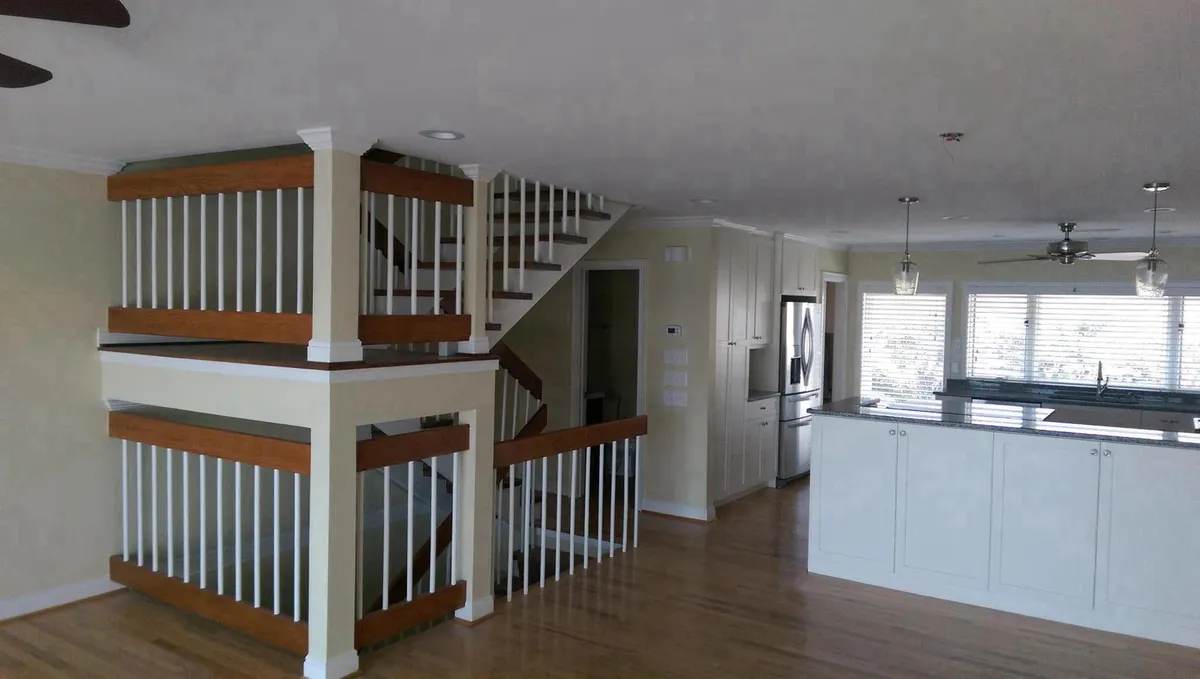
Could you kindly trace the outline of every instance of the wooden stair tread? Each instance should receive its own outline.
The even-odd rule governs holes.
[[[588,243],[588,239],[584,236],[560,233],[554,233],[554,240],[555,244],[584,244]],[[549,238],[543,234],[535,239],[534,234],[526,234],[524,242],[525,246],[531,246],[537,243],[549,243]],[[509,245],[519,246],[522,243],[520,234],[516,235],[510,234],[507,239]],[[501,247],[505,245],[505,236],[494,236],[493,245]]]
[[[525,213],[527,227],[536,217],[543,223],[561,222],[563,217],[561,208],[552,212],[547,210],[539,212],[527,211]],[[580,208],[579,213],[579,219],[590,221],[607,221],[611,219],[611,214],[592,209]],[[505,213],[501,212],[494,215],[497,224],[501,223],[507,215],[511,224],[520,220],[522,213],[518,210]],[[569,206],[567,218],[572,219],[575,215],[574,206]]]
[[[433,298],[435,294],[433,289],[417,289],[416,293],[417,297],[428,298]],[[400,289],[398,288],[391,291],[392,295],[396,297],[411,297],[411,289]],[[376,288],[374,292],[376,296],[386,296],[390,292],[385,288]],[[440,290],[439,293],[442,297],[448,296],[452,296],[454,292],[453,288]]]
[[[490,331],[500,331],[502,328],[501,324],[492,322],[487,322],[489,323],[485,323],[485,330]]]
[[[527,259],[525,268],[530,270],[549,271],[561,271],[562,265],[545,262],[534,262]],[[441,261],[441,269],[453,271],[456,270],[457,261]],[[426,262],[422,261],[418,263],[418,269],[427,270],[431,270],[435,269],[435,262]],[[516,270],[520,268],[519,261],[511,258],[509,268]],[[492,267],[496,269],[503,269],[504,265],[502,261],[496,261]]]
[[[533,300],[533,293],[524,292],[497,290],[492,291],[492,297],[496,299]]]

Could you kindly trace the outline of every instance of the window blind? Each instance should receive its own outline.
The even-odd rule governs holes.
[[[890,293],[863,293],[862,298],[862,332],[861,339],[860,394],[865,397],[877,397],[889,400],[933,399],[933,392],[941,389],[944,382],[945,337],[946,329],[946,296],[942,294],[924,294],[901,296]]]
[[[1177,332],[1180,339],[1179,364],[1179,388],[1186,390],[1200,390],[1200,297],[1185,297],[1182,302],[1179,325]]]
[[[1025,379],[1027,372],[1027,319],[1030,296],[1022,294],[970,294],[968,300],[966,375],[974,377],[1016,379]]]

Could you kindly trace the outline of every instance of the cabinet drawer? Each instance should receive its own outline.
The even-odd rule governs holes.
[[[778,416],[779,403],[777,397],[746,402],[745,416],[747,420],[752,420],[769,417],[774,418]]]

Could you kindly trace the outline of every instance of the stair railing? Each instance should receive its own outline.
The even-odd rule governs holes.
[[[523,430],[527,424],[537,416],[546,417],[542,402],[543,396],[543,386],[542,381],[529,365],[524,361],[504,343],[500,341],[492,349],[492,354],[496,356],[499,362],[500,369],[497,373],[497,424],[496,441],[510,440]]]

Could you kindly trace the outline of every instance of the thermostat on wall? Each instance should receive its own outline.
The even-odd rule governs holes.
[[[682,337],[683,331],[682,326],[678,325],[667,325],[666,328],[666,335],[669,337],[676,337],[674,338]]]

